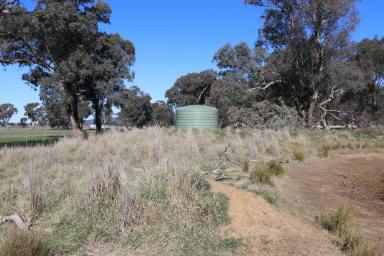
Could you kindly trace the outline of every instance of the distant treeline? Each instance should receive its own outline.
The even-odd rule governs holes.
[[[264,9],[263,22],[253,48],[244,43],[223,46],[212,58],[219,69],[187,74],[179,78],[166,93],[167,102],[151,103],[151,97],[136,86],[127,89],[124,82],[133,80],[134,76],[132,69],[135,59],[135,48],[132,42],[122,38],[119,34],[109,34],[100,30],[99,25],[110,22],[111,9],[106,2],[91,0],[62,1],[50,0],[37,0],[31,9],[24,8],[23,1],[0,0],[0,64],[5,65],[17,64],[29,68],[23,79],[40,91],[41,105],[34,103],[26,109],[26,118],[33,119],[36,112],[40,122],[55,127],[71,127],[77,136],[83,136],[83,119],[93,114],[97,132],[102,132],[102,125],[111,120],[113,107],[117,108],[119,120],[127,126],[143,127],[150,125],[169,126],[173,121],[173,111],[176,107],[194,104],[206,104],[218,107],[222,126],[242,126],[262,128],[277,128],[287,126],[320,127],[327,128],[331,125],[342,125],[346,127],[383,125],[384,97],[384,38],[365,39],[360,42],[351,42],[350,37],[358,22],[358,14],[355,0],[325,1],[246,0],[247,4]],[[5,125],[10,121],[7,117],[0,121]],[[4,109],[8,114],[12,107],[8,105]]]

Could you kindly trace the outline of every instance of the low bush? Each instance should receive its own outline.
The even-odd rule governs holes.
[[[305,153],[303,149],[295,149],[293,152],[293,156],[295,160],[301,161],[301,162],[305,160]]]
[[[275,205],[277,203],[278,197],[277,193],[273,191],[267,190],[262,193],[263,198],[269,203]]]
[[[270,185],[274,185],[273,184],[272,178],[275,176],[281,176],[284,172],[284,170],[281,164],[276,161],[270,161],[266,163],[263,163],[265,162],[260,163],[255,166],[254,167],[250,174],[250,179],[251,183],[261,183]]]

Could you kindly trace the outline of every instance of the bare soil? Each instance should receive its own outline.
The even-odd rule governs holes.
[[[353,210],[354,220],[357,229],[364,233],[368,238],[376,240],[378,243],[384,241],[384,150],[371,151],[365,150],[358,151],[352,150],[336,151],[326,158],[308,160],[302,163],[298,162],[293,162],[287,165],[286,172],[282,180],[277,181],[277,186],[280,192],[280,196],[279,205],[282,209],[287,210],[298,216],[302,216],[309,221],[314,221],[316,217],[328,211],[335,210],[340,203],[347,203]]]
[[[230,198],[229,209],[229,213],[231,217],[231,224],[226,227],[224,231],[226,235],[230,237],[243,238],[247,246],[245,250],[238,253],[244,255],[322,255],[342,255],[332,242],[333,238],[326,232],[303,219],[296,217],[289,213],[280,210],[276,207],[269,204],[262,198],[244,190],[238,189],[228,184],[211,181],[213,191],[224,193]]]

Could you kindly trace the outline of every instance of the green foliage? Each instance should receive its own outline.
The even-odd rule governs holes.
[[[140,90],[140,87],[134,86],[129,89],[122,90],[114,99],[115,103],[121,108],[121,112],[118,114],[120,120],[128,127],[135,127],[142,128],[150,123],[152,114],[151,97],[147,94]]]
[[[73,136],[72,131],[68,130],[59,130],[37,129],[18,129],[14,128],[12,129],[0,129],[0,147],[9,146],[29,146],[51,144],[56,142],[60,139],[67,136]]]
[[[226,238],[221,241],[219,246],[223,248],[224,251],[228,251],[234,253],[236,253],[238,249],[244,246],[246,246],[245,245],[242,239],[238,238]]]
[[[284,169],[282,165],[277,161],[276,160],[272,160],[267,163],[267,164],[270,171],[274,176],[280,176],[284,174]]]
[[[295,149],[293,152],[293,156],[295,160],[301,161],[301,162],[305,160],[305,153],[304,149],[298,148],[299,149]]]
[[[243,172],[248,173],[249,169],[249,161],[247,160],[243,160],[241,163],[241,167]]]
[[[270,185],[274,185],[273,184],[272,178],[275,176],[279,176],[283,175],[284,171],[284,170],[281,164],[276,161],[270,161],[266,163],[264,162],[258,163],[253,169],[250,174],[250,180],[252,183],[256,183],[256,182]]]
[[[46,114],[44,108],[40,106],[40,103],[28,103],[28,104],[24,106],[25,113],[24,114],[27,118],[31,120],[31,122],[39,122],[40,125],[45,125],[46,121]]]
[[[267,190],[262,193],[263,198],[269,203],[275,205],[277,203],[278,197],[277,193],[273,191]]]
[[[212,83],[216,80],[216,74],[213,70],[209,70],[199,73],[191,73],[181,77],[176,81],[172,88],[166,91],[166,96],[168,100],[168,104],[179,107],[183,106],[192,105],[204,105],[209,97]]]
[[[283,104],[277,104],[267,100],[253,103],[248,107],[233,107],[229,108],[228,113],[228,122],[231,124],[236,124],[236,126],[245,127],[249,127],[261,129],[280,129],[285,127],[289,127],[293,128],[298,127],[302,127],[302,121],[295,109],[290,108]]]
[[[118,34],[109,34],[99,31],[99,23],[109,23],[111,10],[106,3],[93,0],[65,1],[48,0],[46,1],[38,1],[27,11],[24,7],[16,6],[8,11],[12,14],[1,17],[0,22],[0,40],[10,47],[2,48],[0,55],[0,63],[5,65],[12,64],[19,64],[29,67],[29,72],[22,77],[33,86],[40,87],[47,85],[59,86],[64,96],[63,105],[66,109],[66,113],[71,117],[72,127],[78,136],[86,136],[82,131],[82,120],[78,112],[78,105],[82,102],[91,102],[94,109],[99,131],[102,112],[103,108],[110,104],[109,97],[124,87],[124,81],[132,79],[133,75],[130,68],[134,61],[135,51],[132,43],[122,39]]]
[[[268,167],[264,164],[258,164],[258,165],[254,167],[250,174],[250,181],[253,183],[259,182],[260,183],[272,185],[273,184],[272,180],[272,176],[273,176]]]
[[[154,126],[165,127],[169,127],[174,124],[174,112],[172,108],[167,104],[163,101],[157,101],[151,105],[152,110],[151,117],[151,125]]]
[[[193,188],[202,193],[205,193],[209,191],[211,187],[208,181],[203,177],[199,174],[196,173],[191,176],[191,184]]]
[[[0,125],[3,126],[8,126],[9,122],[13,115],[17,114],[18,112],[17,108],[12,104],[8,103],[3,103],[5,104],[0,104]]]

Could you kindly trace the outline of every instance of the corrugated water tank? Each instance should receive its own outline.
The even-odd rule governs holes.
[[[219,130],[219,125],[218,110],[215,108],[203,105],[190,105],[192,106],[187,106],[176,109],[176,128],[181,129],[189,129],[193,128],[202,129]]]

